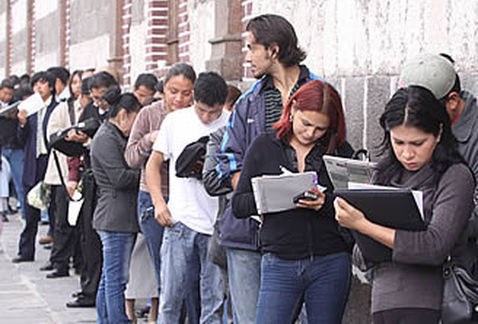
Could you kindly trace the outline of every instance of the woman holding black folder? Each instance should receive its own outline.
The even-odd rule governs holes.
[[[422,324],[439,323],[443,289],[442,266],[447,256],[458,250],[464,236],[463,232],[473,209],[473,193],[475,184],[473,175],[457,151],[455,139],[451,132],[450,121],[443,104],[436,100],[431,92],[417,85],[398,90],[386,105],[385,110],[380,119],[380,123],[385,132],[382,148],[383,158],[379,164],[379,168],[374,178],[374,184],[378,184],[423,191],[424,219],[428,227],[423,231],[408,231],[385,227],[369,221],[363,213],[339,197],[335,201],[336,218],[341,225],[355,230],[392,249],[392,261],[380,263],[373,267],[372,310],[374,323],[393,323]],[[359,249],[354,249],[354,260],[363,260]]]
[[[317,183],[328,189],[325,193],[316,192],[317,198],[310,200],[300,199],[295,209],[261,215],[263,220],[260,235],[260,243],[263,254],[261,268],[261,282],[256,317],[256,323],[264,324],[293,323],[305,300],[307,315],[309,323],[340,323],[349,291],[350,275],[350,260],[349,247],[339,232],[337,223],[334,218],[333,199],[328,192],[333,190],[322,159],[323,154],[338,154],[346,157],[352,155],[352,149],[345,141],[345,125],[340,96],[332,86],[319,80],[313,80],[302,86],[290,99],[284,108],[281,118],[274,126],[278,133],[268,133],[258,136],[251,145],[246,154],[240,179],[235,193],[232,199],[232,208],[236,217],[244,218],[257,214],[251,183],[251,178],[263,175],[277,175],[282,173],[284,168],[293,172],[317,171]]]

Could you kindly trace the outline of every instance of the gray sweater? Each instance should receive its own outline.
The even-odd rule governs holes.
[[[393,185],[403,187],[408,187],[424,191],[424,212],[425,220],[429,222],[427,230],[418,232],[396,230],[393,252],[393,262],[381,264],[374,269],[373,274],[372,303],[372,313],[399,308],[423,308],[439,310],[441,305],[443,284],[442,273],[442,264],[451,251],[459,245],[464,244],[463,235],[466,223],[473,209],[473,196],[474,184],[473,175],[465,164],[454,164],[442,176],[437,185],[433,178],[434,171],[428,166],[417,172],[402,171]],[[413,185],[417,183],[417,177],[421,177],[418,183],[423,183],[417,187]]]

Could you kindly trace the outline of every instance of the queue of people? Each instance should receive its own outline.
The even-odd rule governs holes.
[[[123,92],[114,73],[103,69],[72,72],[58,66],[35,74],[28,80],[5,79],[0,86],[0,106],[4,107],[37,93],[44,104],[33,113],[8,109],[0,115],[2,152],[9,167],[2,163],[1,173],[10,172],[24,225],[15,262],[34,262],[37,230],[41,212],[27,197],[40,182],[49,189],[50,236],[41,239],[52,246],[49,262],[40,268],[52,279],[69,276],[71,263],[80,277],[80,287],[66,307],[96,307],[99,323],[135,323],[134,299],[149,299],[149,323],[185,323],[341,323],[348,302],[353,264],[366,273],[372,287],[372,315],[374,323],[440,323],[444,281],[441,266],[452,255],[475,277],[477,222],[474,202],[478,164],[474,126],[478,116],[475,96],[462,89],[451,56],[428,54],[411,59],[403,68],[399,88],[385,105],[379,122],[383,132],[377,169],[371,183],[423,191],[424,230],[416,231],[397,229],[370,221],[366,214],[335,194],[323,160],[324,154],[351,158],[354,150],[347,141],[345,117],[340,94],[328,81],[313,74],[302,62],[307,55],[299,46],[293,26],[281,16],[268,14],[252,18],[247,25],[247,53],[245,57],[257,82],[242,94],[215,72],[198,73],[188,63],[176,63],[167,70],[161,81],[148,72],[138,76],[131,92]],[[293,173],[316,172],[316,184],[322,188],[312,199],[300,199],[293,209],[259,215],[251,182],[254,177],[281,174],[286,170]],[[355,243],[351,231],[359,232],[392,250],[392,261],[370,262]],[[7,221],[8,200],[2,206],[3,223]],[[64,132],[60,147],[52,138]],[[2,182],[0,196],[6,197]],[[72,212],[79,201],[82,207]]]

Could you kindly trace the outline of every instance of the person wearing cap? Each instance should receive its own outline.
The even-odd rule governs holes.
[[[431,91],[437,99],[441,101],[445,106],[451,122],[452,131],[457,140],[458,150],[469,166],[474,174],[476,179],[478,179],[478,132],[474,131],[478,124],[478,110],[477,101],[474,95],[468,91],[461,89],[460,79],[453,66],[454,61],[447,54],[422,54],[412,59],[406,63],[401,73],[400,82],[403,85],[419,85]],[[474,240],[478,237],[478,207],[475,208],[468,225],[468,237]],[[478,195],[478,188],[475,188],[475,201],[477,201]]]

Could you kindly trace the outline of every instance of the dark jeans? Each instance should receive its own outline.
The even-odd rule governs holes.
[[[79,219],[80,230],[81,252],[83,259],[83,265],[80,277],[81,290],[85,296],[93,300],[96,296],[101,276],[102,262],[102,246],[101,241],[96,231],[93,229],[92,224],[93,215],[96,204],[96,190],[93,176],[92,173],[83,176],[83,188],[84,202],[81,209]]]
[[[73,254],[78,235],[75,227],[70,226],[68,222],[68,209],[69,201],[67,192],[62,185],[51,186],[52,191],[54,191],[55,203],[55,224],[53,236],[54,239],[50,259],[55,268],[59,271],[68,271],[69,267],[69,261]]]
[[[261,267],[261,284],[257,306],[256,323],[267,324],[293,323],[305,300],[308,323],[341,323],[342,318],[350,287],[351,260],[348,252],[297,260],[286,260],[269,253],[263,255]]]
[[[436,310],[431,309],[413,308],[399,308],[385,311],[377,312],[372,315],[374,324],[400,324],[404,323],[409,324],[438,324],[440,319],[440,312]]]

